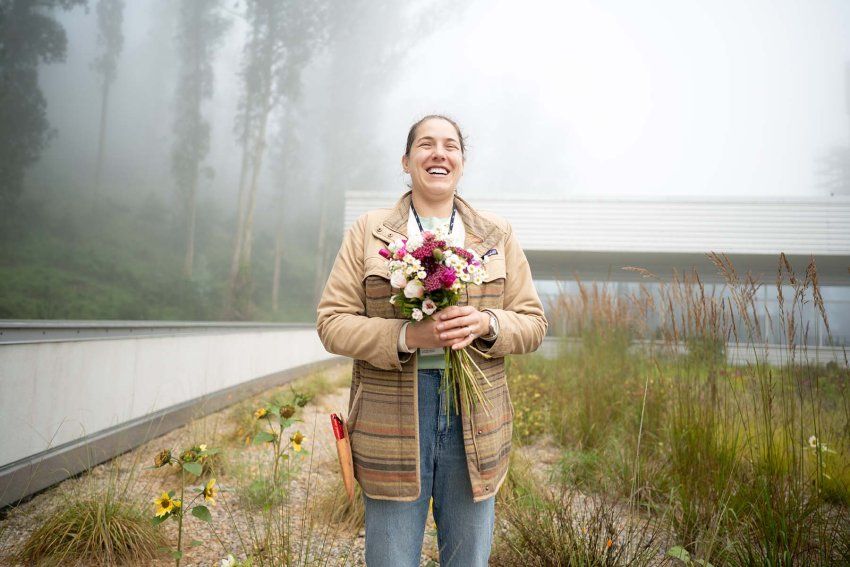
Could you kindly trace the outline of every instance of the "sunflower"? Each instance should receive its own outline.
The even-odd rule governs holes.
[[[290,439],[293,443],[293,447],[296,452],[300,452],[302,449],[301,445],[306,436],[297,431]]]
[[[268,414],[268,410],[265,408],[259,408],[254,412],[254,416],[256,419],[260,419],[264,417]]]
[[[281,407],[280,412],[281,417],[287,419],[293,416],[295,412],[295,408],[291,405],[288,404]]]
[[[161,517],[173,512],[175,508],[179,508],[181,504],[179,500],[174,500],[167,492],[163,492],[162,497],[153,500],[156,506],[156,516]]]
[[[214,501],[215,493],[215,479],[211,478],[205,486],[202,493],[205,500],[206,501],[210,502],[211,505],[215,505],[215,499]]]

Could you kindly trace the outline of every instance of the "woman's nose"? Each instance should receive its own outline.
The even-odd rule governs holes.
[[[445,157],[445,150],[442,145],[438,144],[437,143],[434,147],[434,156],[437,157]]]

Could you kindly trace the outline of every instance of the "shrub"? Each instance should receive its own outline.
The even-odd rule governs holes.
[[[105,496],[90,496],[69,500],[58,513],[51,516],[36,530],[27,539],[20,554],[20,560],[27,564],[65,564],[77,562],[85,564],[111,565],[153,560],[164,543],[162,536],[150,522],[146,508],[141,504],[117,497],[109,490]]]

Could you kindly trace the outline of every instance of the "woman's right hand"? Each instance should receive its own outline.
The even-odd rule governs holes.
[[[409,349],[420,348],[438,348],[449,347],[463,339],[453,338],[444,340],[440,338],[440,332],[437,328],[438,321],[431,317],[429,317],[418,322],[412,322],[406,326],[405,341]]]

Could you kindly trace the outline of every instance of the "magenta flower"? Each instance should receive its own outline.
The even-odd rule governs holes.
[[[392,254],[387,248],[383,248],[379,250],[379,254],[386,259],[391,259],[392,255]]]
[[[457,278],[457,276],[454,270],[450,268],[445,268],[440,275],[440,280],[443,287],[448,288],[453,284]]]

